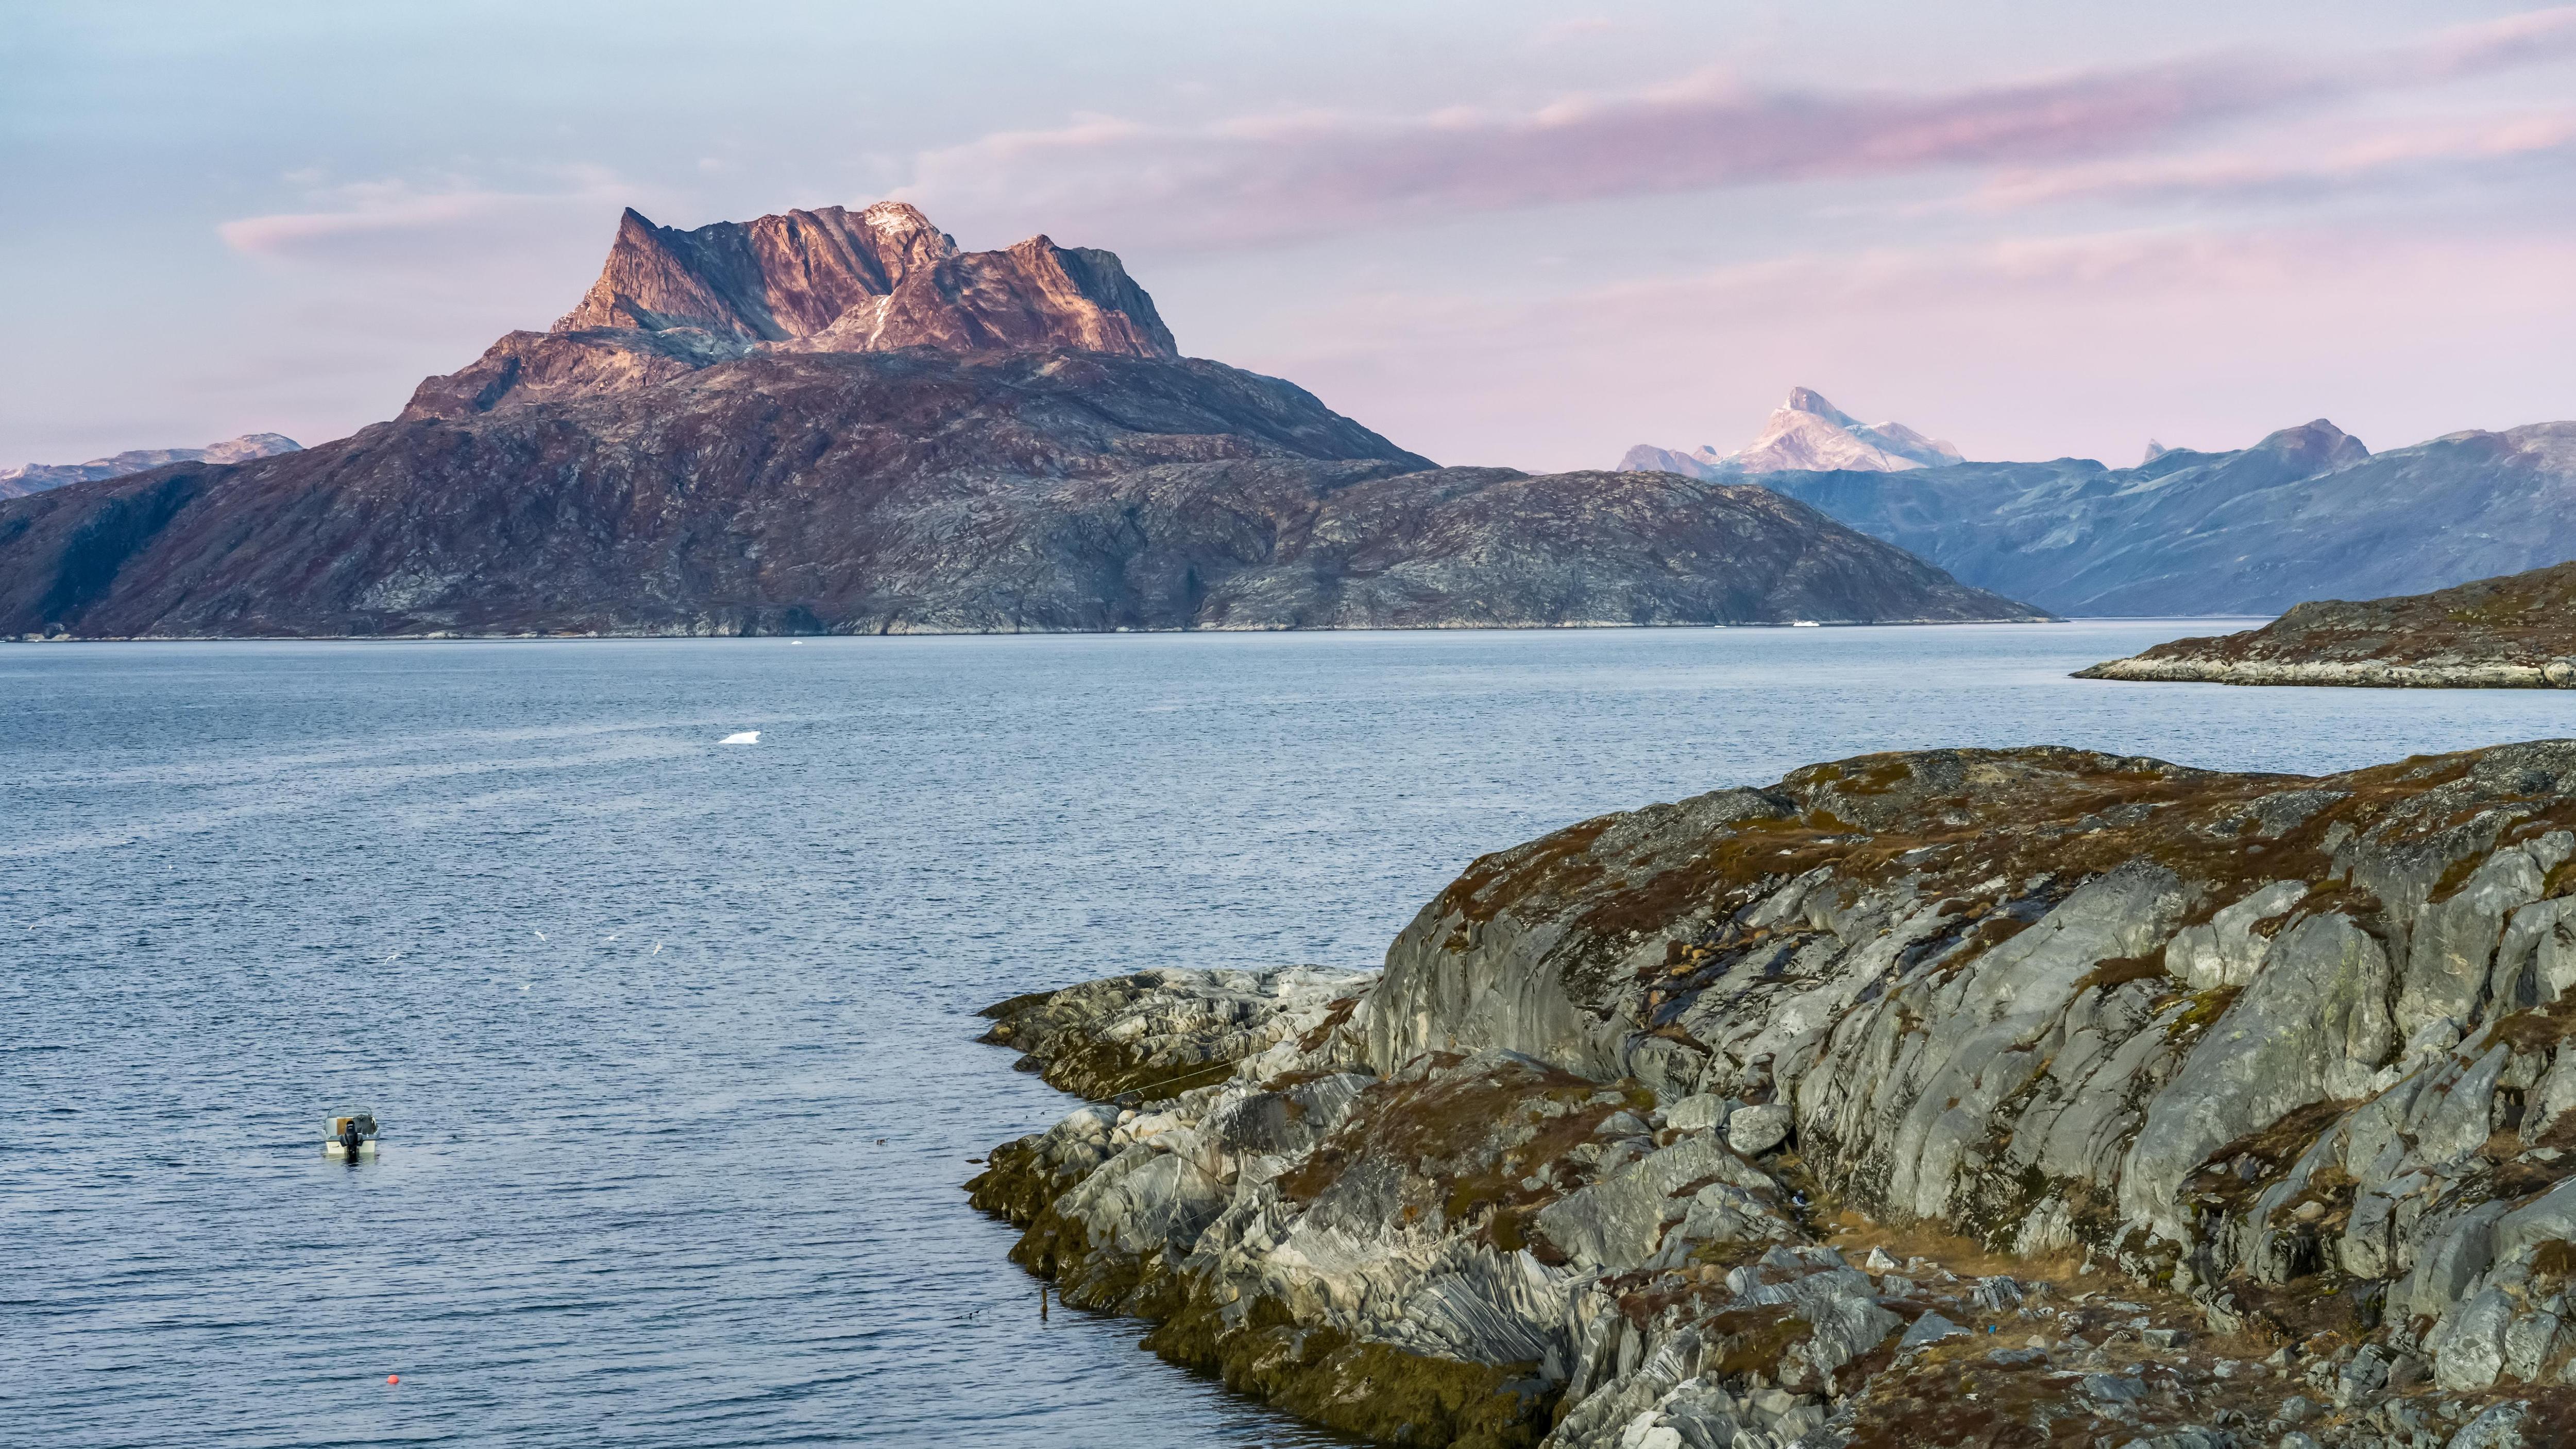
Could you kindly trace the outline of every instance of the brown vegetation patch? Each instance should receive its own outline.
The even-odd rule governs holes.
[[[2071,1406],[2066,1384],[2041,1375],[2003,1375],[1976,1361],[1927,1353],[1906,1365],[1874,1376],[1854,1404],[1850,1449],[2085,1449],[2090,1449],[2097,1431],[2108,1426]]]
[[[1927,1222],[1893,1225],[1882,1223],[1862,1213],[1846,1208],[1834,1211],[1818,1225],[1824,1242],[1855,1262],[1875,1247],[1901,1263],[1919,1257],[1964,1278],[2010,1276],[2023,1281],[2044,1281],[2071,1291],[2088,1282],[2097,1286],[2105,1281],[2102,1275],[2083,1276],[2081,1255],[2072,1251],[2025,1257],[1993,1248],[1975,1238]]]
[[[2249,1324],[2268,1330],[2269,1342],[2304,1342],[2326,1334],[2338,1342],[2358,1342],[2380,1325],[2385,1286],[2375,1281],[2353,1281],[2331,1272],[2300,1277],[2285,1285],[2266,1285],[2242,1278],[2230,1279],[2226,1287]]]
[[[2168,1025],[2168,1038],[2176,1039],[2214,1024],[2241,993],[2242,987],[2228,986],[2185,995],[2175,999],[2188,1001],[2189,1005]]]
[[[2515,1013],[2497,1020],[2489,1028],[2489,1040],[2508,1044],[2516,1054],[2529,1054],[2554,1048],[2576,1035],[2576,995],[2569,995],[2539,1007]]]
[[[1328,1326],[1301,1327],[1279,1301],[1265,1297],[1253,1302],[1242,1328],[1228,1331],[1219,1312],[1193,1296],[1176,1306],[1144,1340],[1142,1345],[1170,1362],[1218,1375],[1230,1389],[1266,1400],[1281,1409],[1328,1428],[1387,1444],[1447,1444],[1462,1449],[1527,1449],[1545,1435],[1559,1391],[1536,1376],[1535,1365],[1495,1366],[1428,1357],[1381,1343],[1357,1340]]]
[[[2538,1245],[2531,1268],[2535,1274],[2563,1282],[2576,1276],[2576,1245],[2563,1240],[2554,1240]]]
[[[1705,1345],[1701,1371],[1704,1376],[1731,1378],[1758,1372],[1776,1381],[1780,1374],[1782,1358],[1792,1345],[1812,1339],[1814,1329],[1785,1307],[1752,1307],[1727,1310],[1704,1321],[1700,1330]]]
[[[2519,1141],[2510,1134],[2499,1134],[2490,1142],[2488,1150],[2506,1154],[2488,1174],[2484,1185],[2488,1194],[2499,1199],[2521,1199],[2550,1190],[2576,1174],[2576,1154],[2563,1147],[2554,1149],[2554,1158],[2539,1155],[2549,1150],[2544,1143],[2535,1143],[2533,1152],[2510,1155],[2521,1152]],[[2576,1113],[2571,1113],[2569,1126],[2576,1129]]]
[[[1490,921],[1508,905],[1543,888],[1562,895],[1599,874],[1599,866],[1580,860],[1593,842],[1617,820],[1617,816],[1604,816],[1570,826],[1510,851],[1498,852],[1478,858],[1438,896],[1438,906],[1476,924]]]
[[[1058,1089],[1096,1102],[1125,1098],[1141,1102],[1164,1100],[1193,1088],[1223,1080],[1240,1060],[1239,1055],[1223,1055],[1212,1058],[1154,1061],[1151,1047],[1086,1036],[1043,1061],[1040,1078]]]
[[[1357,994],[1329,1002],[1324,1016],[1317,1025],[1299,1038],[1300,1051],[1311,1053],[1321,1050],[1330,1040],[1332,1033],[1348,1023],[1358,1007],[1361,997]]]
[[[2098,988],[2107,991],[2129,982],[2161,980],[2168,977],[2165,946],[2159,946],[2147,955],[2105,959],[2076,981],[2074,991],[2079,994],[2088,989]]]
[[[2230,1214],[2242,1212],[2265,1188],[2285,1174],[2319,1137],[2359,1104],[2348,1101],[2326,1101],[2299,1108],[2266,1127],[2243,1136],[2212,1153],[2204,1167],[2187,1180],[2186,1191],[2214,1204]]]
[[[1494,1246],[1507,1250],[1539,1246],[1527,1233],[1527,1220],[1536,1207],[1558,1196],[1566,1153],[1594,1136],[1601,1122],[1618,1109],[1651,1109],[1652,1095],[1632,1085],[1613,1101],[1594,1100],[1617,1089],[1557,1069],[1512,1063],[1472,1077],[1448,1074],[1463,1058],[1435,1052],[1436,1071],[1411,1080],[1383,1080],[1366,1087],[1342,1124],[1300,1164],[1277,1180],[1282,1196],[1309,1204],[1327,1193],[1355,1165],[1370,1158],[1390,1162],[1409,1174],[1431,1173],[1424,1189],[1435,1193],[1445,1223],[1455,1225],[1486,1217],[1480,1232]],[[1534,1190],[1521,1185],[1533,1176],[1544,1184]]]

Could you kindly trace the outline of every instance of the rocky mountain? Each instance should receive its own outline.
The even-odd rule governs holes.
[[[194,462],[0,505],[0,635],[135,636],[962,631],[1979,620],[2036,617],[1772,491],[1650,474],[1527,475],[1504,469],[1439,469],[1280,381],[1179,355],[1151,301],[1111,255],[1032,239],[1003,251],[965,254],[910,207],[889,204],[674,231],[627,212],[599,282],[550,332],[512,332],[462,372],[424,381],[398,419],[301,453],[226,466]]]
[[[2180,639],[2079,672],[2079,677],[2116,680],[2419,687],[2576,687],[2576,561],[2419,595],[2356,602],[2318,601],[2299,604],[2264,628],[2222,636]]]
[[[54,465],[32,464],[0,469],[0,499],[18,497],[74,483],[113,478],[181,462],[235,463],[299,450],[300,444],[280,434],[255,432],[199,448],[148,449],[132,450],[82,463]]]
[[[2112,469],[2090,460],[1962,464],[1900,472],[1844,470],[1764,474],[1755,480],[1930,560],[1965,581],[2068,615],[2275,614],[2303,600],[2334,596],[2416,593],[2576,558],[2576,422],[2540,423],[2498,432],[2466,431],[2376,454],[2322,418],[2229,453],[2164,448],[2137,467]]]
[[[1060,248],[1041,235],[1002,251],[966,253],[909,204],[884,201],[855,214],[834,206],[682,231],[658,226],[626,209],[601,275],[578,304],[546,333],[510,332],[466,370],[422,382],[400,419],[455,418],[515,405],[629,391],[723,361],[776,352],[891,352],[919,346],[966,354],[1054,348],[1173,359],[1178,349],[1147,295],[1108,251]]]
[[[1686,454],[1642,444],[1630,449],[1618,466],[1622,471],[1663,470],[1706,479],[1739,479],[1743,474],[1799,470],[1899,471],[1960,462],[1958,449],[1899,423],[1864,424],[1840,410],[1810,388],[1795,387],[1752,443],[1733,453],[1720,455],[1708,444]]]
[[[2231,774],[2056,748],[1873,755],[1580,824],[1475,862],[1398,936],[1374,978],[1310,969],[1151,972],[1002,1002],[988,1037],[1094,1104],[992,1153],[971,1200],[1025,1229],[1013,1255],[1078,1304],[1157,1320],[1145,1346],[1311,1418],[1391,1444],[1633,1449],[1727,1446],[2125,1445],[2177,1449],[2489,1449],[2575,1442],[2576,1029],[2576,741],[2549,740],[2308,778]]]

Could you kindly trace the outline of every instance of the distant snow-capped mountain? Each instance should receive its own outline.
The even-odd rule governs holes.
[[[1785,402],[1771,414],[1761,434],[1743,449],[1722,455],[1706,444],[1688,454],[1643,444],[1631,448],[1618,465],[1621,471],[1667,471],[1710,480],[1740,474],[1798,470],[1891,472],[1962,462],[1957,448],[1897,422],[1865,424],[1838,409],[1813,389],[1794,387]]]
[[[179,462],[236,463],[300,450],[299,443],[276,433],[252,433],[199,448],[141,449],[76,464],[29,464],[0,469],[0,498],[22,496],[69,484],[117,477]]]

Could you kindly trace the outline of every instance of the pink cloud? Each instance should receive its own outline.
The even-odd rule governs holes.
[[[2562,6],[2528,12],[2494,21],[2461,25],[2434,34],[2424,47],[2407,52],[2396,64],[2430,76],[2466,76],[2522,64],[2539,63],[2576,53],[2576,6]]]
[[[386,248],[457,231],[507,224],[515,218],[571,207],[586,212],[627,204],[635,191],[606,171],[582,167],[553,179],[557,183],[548,189],[514,190],[491,187],[463,177],[448,177],[426,184],[394,179],[311,187],[313,209],[251,216],[219,223],[217,233],[226,245],[239,253],[278,259],[381,254]],[[288,178],[311,184],[311,176]]]
[[[1321,235],[1406,218],[1796,180],[1877,175],[1937,167],[2073,159],[2136,146],[2226,116],[2280,103],[2293,88],[2230,64],[2205,62],[1930,94],[1758,92],[1713,71],[1624,97],[1570,96],[1522,113],[1458,109],[1405,117],[1329,112],[1233,118],[1186,130],[1093,117],[1056,131],[1003,133],[922,156],[907,194],[941,210],[1083,219],[1114,212],[1122,234],[1150,228],[1185,242],[1228,244]]]
[[[2198,446],[2240,446],[2273,429],[2324,414],[2383,448],[2470,426],[2500,427],[2567,416],[2565,390],[2548,364],[2576,319],[2576,241],[2470,235],[2395,238],[2343,229],[2158,230],[1801,255],[1497,303],[1487,295],[1393,290],[1282,307],[1215,341],[1219,356],[1289,377],[1406,445],[1441,460],[1548,469],[1605,466],[1633,443],[1740,445],[1793,384],[1813,385],[1847,408],[1920,426],[1982,458],[2081,455],[2127,461],[2149,434]]]
[[[2535,162],[2576,160],[2576,110],[2558,109],[2505,118],[2390,132],[2337,145],[2274,147],[2287,155],[2242,150],[2046,169],[2017,169],[1995,176],[1971,200],[1980,207],[2004,209],[2080,201],[2150,204],[2254,198],[2302,197],[2470,177],[2489,169],[2526,167]]]
[[[1455,107],[1424,114],[1374,114],[1329,110],[1230,117],[1194,127],[1159,126],[1095,115],[1052,130],[1007,132],[920,154],[907,196],[946,216],[1165,240],[1185,245],[1221,246],[1303,239],[1455,214],[1766,184],[1998,167],[2059,168],[2137,153],[2219,123],[2374,91],[2427,85],[2576,55],[2576,6],[2438,32],[2411,48],[2338,56],[2213,56],[1926,92],[1761,90],[1715,70],[1616,95],[1575,94],[1521,110]]]

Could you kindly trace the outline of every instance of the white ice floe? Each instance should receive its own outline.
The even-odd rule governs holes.
[[[718,743],[726,745],[748,745],[757,743],[761,732],[756,730],[738,732],[725,737]]]

